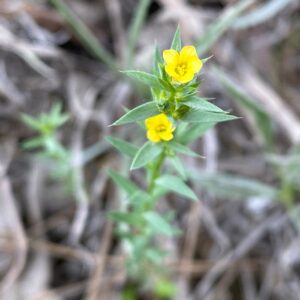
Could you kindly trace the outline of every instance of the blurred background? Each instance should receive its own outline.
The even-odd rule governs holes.
[[[133,85],[118,70],[131,69],[150,70],[155,44],[162,50],[169,48],[172,37],[179,23],[184,43],[195,45],[201,58],[213,57],[205,63],[202,73],[201,97],[213,98],[213,103],[242,118],[237,120],[220,124],[192,144],[192,149],[207,159],[183,158],[190,175],[189,183],[201,200],[195,204],[172,195],[163,202],[161,210],[175,210],[176,224],[184,233],[177,238],[158,240],[170,253],[171,260],[166,265],[176,289],[173,293],[162,292],[158,295],[143,294],[139,299],[215,300],[300,299],[300,220],[299,216],[300,156],[300,99],[299,94],[300,72],[300,2],[296,0],[82,0],[71,1],[55,0],[0,0],[0,276],[1,300],[108,299],[133,299],[121,296],[126,280],[123,251],[119,241],[114,235],[114,225],[106,216],[107,212],[119,208],[120,194],[107,175],[107,169],[126,170],[129,164],[104,138],[109,135],[141,143],[145,138],[132,127],[108,127],[127,107],[131,108],[149,99],[149,91],[145,87]],[[69,115],[69,120],[57,130],[57,138],[68,151],[75,164],[78,183],[77,194],[68,193],[63,181],[50,175],[51,165],[37,157],[37,151],[25,149],[22,144],[36,136],[36,132],[21,122],[20,114],[25,113],[34,117],[50,112],[54,103],[61,103],[63,112]],[[142,186],[139,170],[129,176]],[[60,171],[61,165],[57,162],[51,167]]]

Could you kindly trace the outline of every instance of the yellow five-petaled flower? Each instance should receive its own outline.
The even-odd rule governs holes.
[[[203,64],[202,63],[197,54],[196,50],[194,46],[184,46],[180,52],[173,49],[163,50],[163,56],[165,63],[165,70],[168,75],[174,80],[179,83],[186,83],[192,80],[197,72],[199,72]]]
[[[145,124],[147,129],[147,138],[151,141],[155,143],[163,140],[164,141],[168,141],[172,139],[173,139],[173,132],[175,128],[172,123],[165,114],[161,113],[152,117],[150,117],[145,120]]]

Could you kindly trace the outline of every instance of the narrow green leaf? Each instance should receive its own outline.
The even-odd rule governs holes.
[[[43,135],[41,138],[40,136],[38,137],[27,140],[26,141],[22,143],[22,148],[28,150],[35,149],[44,145],[44,139]]]
[[[175,176],[171,175],[164,175],[159,178],[156,181],[157,184],[166,188],[167,188],[172,191],[188,198],[192,200],[198,200],[198,199],[194,192],[179,178]]]
[[[41,125],[39,121],[35,118],[23,113],[21,115],[21,120],[29,127],[35,130],[40,131],[41,129]]]
[[[112,124],[111,126],[123,125],[126,124],[139,121],[144,120],[149,117],[160,113],[157,108],[156,104],[153,102],[148,102],[136,107],[128,112]]]
[[[136,169],[142,167],[146,165],[155,159],[162,151],[163,150],[159,145],[151,143],[152,142],[146,142],[138,151],[135,156],[132,163],[130,168],[131,170]]]
[[[187,113],[186,113],[182,119],[182,121],[188,122],[207,123],[215,123],[233,120],[238,119],[238,117],[231,115],[222,113],[206,112],[197,110],[193,110]]]
[[[112,212],[108,214],[112,220],[119,222],[123,222],[131,225],[140,226],[143,221],[143,219],[141,215],[136,213],[117,212]]]
[[[117,173],[112,170],[109,170],[108,173],[109,175],[117,185],[123,189],[126,193],[130,195],[140,191],[140,189],[136,186],[137,185],[125,177]]]
[[[131,158],[133,158],[138,150],[138,149],[139,148],[134,145],[121,139],[112,137],[107,135],[105,139],[114,147],[119,151],[124,154]]]
[[[128,196],[127,201],[136,207],[136,209],[142,208],[143,210],[145,204],[151,202],[152,204],[153,197],[148,194],[144,191],[143,190],[139,190],[134,193]]]
[[[169,236],[173,236],[174,232],[173,227],[161,216],[157,213],[153,211],[149,211],[151,212],[144,213],[143,216],[153,231]]]
[[[206,58],[201,59],[202,63],[204,64],[210,60],[212,57],[213,59],[213,55],[210,56]]]
[[[138,81],[147,85],[154,88],[162,88],[162,86],[160,82],[158,77],[149,73],[142,71],[130,70],[126,70],[128,71],[122,71],[122,72],[132,79]]]
[[[149,248],[145,251],[145,255],[149,260],[158,265],[159,264],[162,262],[162,259],[165,255],[166,254],[162,251],[158,249],[154,248]]]
[[[174,141],[170,141],[172,142],[168,142],[168,147],[177,152],[190,156],[196,157],[200,157],[200,155],[199,155],[186,146],[181,144]]]
[[[182,178],[185,180],[187,179],[187,174],[186,170],[181,161],[179,157],[178,156],[174,156],[169,158],[171,163],[172,164],[174,168],[180,176]]]
[[[162,72],[163,64],[164,63],[160,53],[160,51],[157,45],[156,44],[154,54],[153,71],[156,76],[160,78],[163,76],[163,70]]]
[[[214,122],[210,123],[209,122],[205,123],[194,123],[190,124],[186,123],[182,123],[180,127],[176,129],[176,140],[182,144],[188,144],[202,136],[203,136],[206,131],[213,127],[214,127],[215,123]]]
[[[180,30],[179,26],[178,26],[174,34],[173,39],[171,45],[171,49],[173,49],[177,51],[180,51],[182,46],[181,43],[181,37]]]
[[[262,182],[239,176],[241,175],[232,175],[219,173],[215,174],[210,173],[204,170],[194,169],[190,169],[189,175],[192,180],[211,193],[222,198],[227,197],[231,199],[245,199],[245,197],[258,196],[270,199],[276,200],[278,192],[275,188]]]
[[[182,102],[183,104],[195,109],[202,111],[219,112],[225,113],[222,109],[215,105],[209,102],[204,98],[203,98],[196,96],[191,96],[193,97],[189,97],[186,101]]]

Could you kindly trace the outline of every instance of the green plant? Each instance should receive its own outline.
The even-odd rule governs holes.
[[[182,154],[196,157],[200,156],[190,149],[187,144],[202,136],[204,132],[219,122],[237,119],[203,98],[199,97],[197,93],[200,86],[200,82],[196,75],[204,63],[199,59],[194,46],[186,46],[182,48],[179,28],[177,29],[172,42],[171,49],[165,50],[162,58],[160,51],[156,48],[154,57],[153,74],[132,70],[123,72],[132,79],[150,86],[152,96],[152,100],[130,110],[111,125],[115,126],[135,123],[145,130],[148,141],[139,147],[133,144],[114,137],[107,137],[108,141],[123,154],[132,159],[130,170],[144,169],[147,187],[143,190],[127,177],[113,171],[109,173],[114,182],[126,193],[126,197],[121,204],[121,209],[110,214],[111,218],[118,223],[117,233],[122,240],[127,254],[127,269],[130,280],[138,283],[142,286],[152,286],[152,290],[157,292],[166,290],[161,286],[168,286],[161,283],[166,275],[162,270],[161,266],[163,259],[167,254],[159,245],[157,235],[172,237],[178,235],[181,231],[173,226],[174,213],[169,211],[161,213],[157,212],[157,205],[161,198],[171,191],[189,200],[197,201],[197,196],[187,184],[185,167],[177,154]],[[167,165],[165,161],[169,161],[172,163]]]
[[[49,113],[43,113],[39,116],[35,118],[25,114],[21,114],[22,121],[29,127],[38,133],[38,136],[27,140],[23,143],[23,148],[27,150],[34,150],[39,149],[38,156],[39,157],[47,161],[55,161],[55,164],[48,164],[52,166],[51,171],[52,176],[58,179],[62,179],[66,182],[71,183],[71,156],[69,151],[61,144],[56,135],[57,129],[65,123],[69,118],[67,114],[62,113],[62,108],[60,104],[55,104]],[[69,184],[69,188],[71,188]]]

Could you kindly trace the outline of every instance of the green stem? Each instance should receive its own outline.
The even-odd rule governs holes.
[[[155,186],[155,180],[159,177],[160,173],[160,170],[165,158],[165,151],[163,151],[158,158],[153,167],[152,170],[150,177],[148,188],[148,193],[150,194],[152,193]]]

